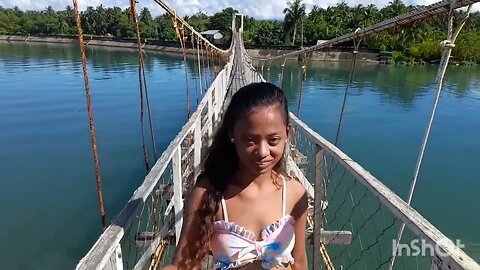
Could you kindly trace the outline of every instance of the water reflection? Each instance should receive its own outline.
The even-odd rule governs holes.
[[[26,69],[32,68],[32,62],[35,62],[35,68],[53,68],[55,72],[61,72],[66,66],[76,74],[81,74],[81,63],[80,52],[78,44],[63,44],[41,43],[13,42],[6,42],[0,41],[0,60],[5,67],[6,72],[13,73]],[[108,74],[108,73],[134,72],[138,71],[138,55],[136,49],[95,46],[88,46],[86,51],[87,55],[87,63],[95,71]],[[155,65],[163,65],[169,70],[176,70],[180,67],[183,68],[183,60],[178,54],[148,51],[145,52],[144,59],[144,67],[147,72],[153,71]],[[198,66],[194,61],[193,57],[189,55],[187,58],[187,67],[188,73],[193,75],[197,72]],[[218,70],[218,64],[216,61],[215,66]]]
[[[403,104],[408,107],[418,97],[425,95],[435,84],[435,79],[438,66],[434,65],[416,66],[391,66],[375,64],[366,64],[358,63],[355,70],[354,79],[351,88],[351,95],[360,94],[365,91],[372,91],[377,92],[384,102],[391,102],[397,104]],[[344,91],[350,70],[350,63],[346,62],[330,62],[312,61],[308,64],[306,87],[309,85],[320,90]],[[472,91],[479,88],[480,84],[480,67],[450,66],[446,74],[444,83],[446,91],[452,91],[460,97],[468,96],[470,91],[475,95]],[[300,62],[289,60],[285,66],[284,75],[283,86],[291,98],[296,97],[300,87],[302,75]],[[270,73],[264,66],[264,77],[280,85],[281,70],[280,66],[282,62],[273,62]]]

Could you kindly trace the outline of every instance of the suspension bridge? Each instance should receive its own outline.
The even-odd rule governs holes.
[[[180,235],[185,197],[192,188],[201,169],[200,165],[232,94],[244,85],[254,82],[265,81],[263,74],[266,63],[269,71],[273,60],[283,60],[281,77],[287,59],[303,56],[303,74],[306,79],[309,55],[316,50],[353,41],[352,67],[347,83],[335,141],[331,143],[303,122],[295,113],[289,113],[293,130],[286,152],[285,166],[288,173],[303,184],[309,196],[308,225],[306,229],[309,269],[480,269],[480,265],[459,248],[432,224],[410,206],[418,175],[452,48],[475,0],[446,0],[417,10],[305,49],[273,57],[252,59],[247,53],[243,44],[243,16],[238,27],[236,17],[232,18],[232,41],[229,50],[221,50],[204,38],[162,0],[153,0],[170,14],[186,60],[186,32],[190,33],[199,73],[214,59],[221,58],[227,61],[222,70],[208,80],[206,75],[200,78],[200,87],[209,85],[197,107],[181,130],[151,168],[147,165],[148,174],[121,211],[107,227],[105,223],[100,178],[97,172],[97,181],[104,231],[89,251],[78,263],[76,269],[159,269],[170,262]],[[407,26],[413,22],[431,17],[442,13],[448,13],[447,36],[442,45],[443,54],[436,80],[437,93],[418,159],[408,198],[401,198],[336,146],[349,87],[354,75],[357,50],[362,38],[387,30]],[[420,239],[430,246],[435,247],[428,256],[400,256],[399,246],[415,239]],[[139,58],[139,76],[140,92],[144,91],[148,102],[148,97],[143,70],[142,47],[135,10],[135,0],[130,2],[137,29]],[[454,25],[454,9],[468,7],[467,14]],[[203,269],[211,269],[211,258],[207,257]],[[88,100],[88,74],[84,67],[86,91]],[[92,117],[91,115],[92,143],[96,152]],[[81,49],[84,50],[80,23],[78,23]],[[74,4],[78,20],[78,9],[75,0]],[[207,64],[202,56],[206,52]]]

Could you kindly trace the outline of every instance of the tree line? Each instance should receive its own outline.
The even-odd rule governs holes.
[[[266,46],[308,46],[316,44],[318,40],[327,40],[408,12],[414,11],[420,6],[407,6],[400,0],[393,0],[386,6],[380,9],[373,5],[358,5],[352,7],[343,2],[325,9],[314,5],[308,14],[302,0],[295,0],[288,3],[283,12],[284,20],[257,20],[249,16],[244,17],[244,38],[246,44]],[[397,62],[418,62],[439,60],[441,53],[439,44],[446,36],[447,15],[443,14],[427,20],[415,22],[405,28],[390,30],[364,39],[361,46],[392,52],[393,60]],[[64,10],[56,11],[50,6],[41,11],[22,11],[18,7],[6,8],[0,7],[0,34],[63,35],[75,35],[77,31],[73,8],[69,5]],[[88,7],[81,14],[84,33],[94,35],[120,37],[135,37],[135,29],[130,16],[130,8],[122,9],[118,7],[106,7],[101,5],[96,7]],[[480,63],[480,11],[472,14],[457,40],[453,55],[455,61],[466,63]],[[177,40],[170,15],[164,14],[153,17],[148,8],[142,8],[139,13],[140,26],[143,39]],[[238,11],[230,7],[209,16],[202,11],[183,18],[198,31],[213,29],[221,30],[224,35],[224,42],[228,43],[230,38],[231,19]],[[462,11],[458,11],[457,15],[461,16]]]

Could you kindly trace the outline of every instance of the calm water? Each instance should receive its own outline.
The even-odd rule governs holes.
[[[72,268],[94,243],[101,230],[80,59],[78,48],[69,46],[0,43],[0,264],[2,269],[59,269]],[[342,149],[405,199],[426,123],[432,105],[436,66],[406,67],[375,65],[359,65],[349,95],[339,144]],[[413,202],[415,208],[449,237],[462,239],[468,253],[480,261],[480,210],[478,164],[480,164],[480,68],[450,67]],[[138,82],[137,55],[133,51],[98,49],[89,48],[88,61],[107,220],[117,214],[142,180],[145,173],[142,159]],[[146,71],[159,156],[186,121],[186,102],[184,68],[180,57],[148,53],[146,60]],[[349,68],[349,64],[317,64],[310,69],[304,88],[300,114],[303,120],[328,139],[333,140]],[[300,76],[296,63],[286,67],[284,85],[294,112],[299,94]],[[279,69],[273,68],[269,78],[278,83]],[[190,90],[192,102],[195,106],[195,89],[191,81]],[[193,78],[193,63],[189,63],[189,79]]]

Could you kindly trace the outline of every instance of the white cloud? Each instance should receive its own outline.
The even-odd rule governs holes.
[[[179,15],[191,15],[201,10],[207,14],[211,15],[227,7],[232,7],[240,12],[258,19],[279,19],[283,18],[283,10],[287,5],[288,0],[245,0],[241,1],[235,0],[210,0],[206,1],[196,0],[167,0],[167,3],[173,8],[179,12]],[[7,7],[17,6],[23,10],[42,10],[51,5],[55,10],[63,9],[68,5],[72,6],[72,0],[0,0],[0,6]],[[101,4],[105,6],[119,6],[125,9],[129,4],[128,0],[78,0],[80,9],[84,10],[87,6],[97,6]],[[314,5],[324,8],[335,5],[343,0],[303,0],[309,10]],[[347,4],[352,6],[360,4],[367,5],[372,3],[379,7],[383,7],[388,4],[391,0],[345,0]],[[148,7],[154,16],[165,12],[152,0],[140,0],[139,7]],[[437,2],[437,0],[404,0],[405,5],[428,5]],[[474,10],[480,10],[480,3],[474,4]]]

